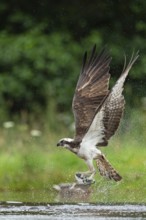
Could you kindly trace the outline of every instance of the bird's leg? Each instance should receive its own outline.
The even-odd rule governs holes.
[[[76,173],[75,177],[76,181],[80,184],[90,184],[95,183],[95,180],[93,178],[96,172],[94,167],[93,165],[93,161],[91,160],[86,160],[86,162],[89,168],[89,171]]]

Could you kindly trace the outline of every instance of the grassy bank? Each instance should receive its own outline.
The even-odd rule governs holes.
[[[78,171],[83,171],[87,170],[86,164],[74,155],[64,149],[58,148],[56,146],[57,141],[62,137],[70,135],[71,132],[66,129],[62,129],[58,134],[47,129],[38,135],[34,135],[25,125],[16,125],[12,128],[1,128],[0,135],[0,188],[1,192],[11,191],[44,190],[51,190],[53,185],[62,182],[74,182],[74,174]],[[146,161],[145,157],[146,153],[146,149],[145,145],[146,141],[145,130],[146,132],[145,119],[145,113],[140,115],[136,112],[128,121],[125,119],[120,130],[110,142],[109,147],[102,149],[110,162],[119,172],[122,175],[123,179],[120,183],[104,180],[97,172],[96,179],[96,184],[92,186],[94,193],[91,200],[95,202],[140,202],[138,203],[146,202],[146,179],[145,175],[146,169]]]

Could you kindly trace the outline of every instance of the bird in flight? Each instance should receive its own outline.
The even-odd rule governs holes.
[[[85,53],[81,70],[80,74],[75,91],[73,99],[72,106],[75,122],[75,135],[73,139],[69,138],[64,138],[60,140],[56,145],[68,149],[79,157],[83,159],[87,165],[89,170],[86,172],[79,172],[75,174],[76,182],[83,184],[90,184],[94,182],[94,175],[97,173],[93,163],[94,159],[100,174],[101,175],[111,180],[120,181],[122,178],[109,162],[99,148],[103,146],[107,146],[109,140],[115,133],[119,125],[123,113],[125,102],[123,94],[122,96],[123,87],[124,83],[129,71],[139,56],[138,53],[133,53],[130,60],[126,66],[126,56],[125,58],[125,62],[123,70],[119,78],[114,85],[110,91],[109,87],[110,73],[109,73],[111,58],[104,47],[99,54],[96,53],[96,44],[93,48],[89,58],[87,58],[87,51]]]

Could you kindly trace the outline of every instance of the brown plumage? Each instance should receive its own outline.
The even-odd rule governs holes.
[[[106,177],[108,179],[112,179],[116,181],[120,181],[122,178],[112,166],[109,162],[105,157],[104,155],[100,155],[96,161],[97,165],[100,175]]]
[[[126,58],[125,61],[124,68],[120,77],[113,88],[109,92],[109,81],[110,77],[109,70],[110,69],[109,65],[111,61],[111,57],[110,57],[104,48],[97,56],[96,51],[96,46],[94,46],[90,57],[87,61],[87,53],[85,53],[83,61],[83,66],[81,70],[80,76],[77,84],[74,96],[72,105],[75,121],[75,131],[76,129],[74,141],[79,143],[83,138],[87,132],[94,118],[102,108],[104,112],[103,116],[104,130],[104,141],[100,143],[97,143],[97,146],[106,146],[110,137],[114,134],[118,127],[123,113],[125,102],[123,94],[122,96],[123,86],[124,82],[127,76],[129,71],[134,63],[138,57],[138,51],[135,55],[133,54],[126,68]]]
[[[83,65],[78,82],[76,88],[73,100],[73,102],[72,106],[74,114],[76,129],[75,141],[81,141],[91,123],[91,121],[93,118],[95,114],[96,110],[101,104],[109,92],[108,88],[109,86],[109,81],[110,77],[109,70],[109,66],[111,59],[111,58],[107,53],[105,49],[103,49],[97,56],[96,50],[96,46],[94,46],[91,55],[89,59],[89,61],[87,61],[87,53],[85,53],[83,61]]]
[[[97,56],[96,50],[96,46],[94,46],[91,53],[89,59],[87,59],[87,53],[84,55],[82,67],[78,82],[76,87],[72,105],[75,121],[75,135],[74,139],[66,138],[60,140],[57,146],[62,146],[68,149],[79,156],[80,158],[84,159],[89,168],[89,171],[85,173],[79,173],[75,176],[78,182],[88,183],[92,178],[95,174],[95,169],[93,165],[93,160],[96,160],[97,165],[99,171],[101,175],[117,181],[121,180],[121,177],[105,158],[105,157],[101,152],[98,147],[107,146],[109,139],[113,136],[116,131],[118,127],[123,113],[125,102],[124,97],[122,93],[125,80],[131,68],[138,57],[138,53],[133,53],[131,59],[126,67],[126,58],[125,61],[124,68],[121,75],[111,90],[109,90],[109,81],[110,77],[109,70],[109,66],[111,59],[106,50],[104,48]]]

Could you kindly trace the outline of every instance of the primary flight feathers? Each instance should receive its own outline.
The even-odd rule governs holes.
[[[83,64],[75,92],[72,105],[75,121],[75,127],[76,129],[74,142],[85,142],[90,139],[92,144],[98,146],[106,146],[110,137],[114,134],[118,127],[123,111],[125,102],[122,93],[123,89],[123,85],[130,69],[139,56],[138,53],[133,53],[131,58],[127,66],[125,61],[124,69],[120,77],[117,81],[113,88],[109,92],[109,83],[110,75],[109,71],[110,67],[109,66],[111,59],[106,50],[104,48],[97,56],[96,49],[95,45],[88,60],[86,52],[83,59]]]

